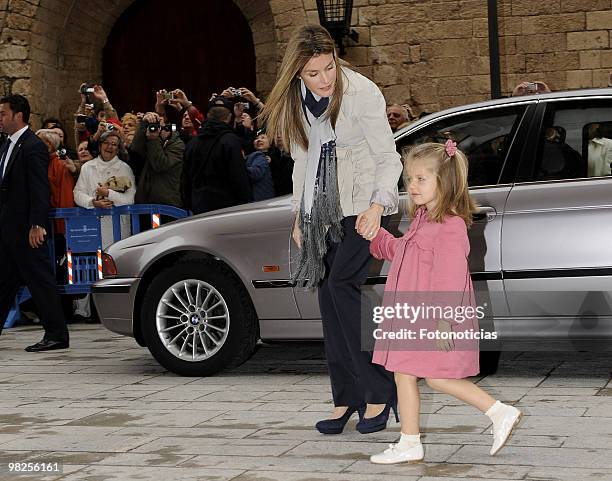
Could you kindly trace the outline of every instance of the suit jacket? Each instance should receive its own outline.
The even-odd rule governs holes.
[[[50,186],[48,178],[49,155],[47,147],[35,134],[29,127],[21,136],[14,147],[10,158],[7,164],[4,177],[0,186],[0,237],[4,243],[16,246],[28,246],[28,237],[31,226],[38,225],[45,227],[48,232],[48,214],[50,207]]]

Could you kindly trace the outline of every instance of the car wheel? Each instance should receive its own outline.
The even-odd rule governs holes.
[[[148,287],[143,299],[141,320],[143,336],[151,353],[160,364],[171,372],[186,376],[207,376],[228,368],[238,366],[249,358],[254,351],[257,340],[257,319],[252,304],[243,286],[228,270],[217,261],[189,258],[180,261],[160,272]]]

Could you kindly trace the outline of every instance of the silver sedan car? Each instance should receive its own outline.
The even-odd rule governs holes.
[[[399,150],[424,142],[454,139],[470,159],[469,189],[481,208],[470,231],[471,243],[470,266],[474,283],[501,337],[529,339],[541,345],[560,338],[576,342],[612,339],[612,175],[612,89],[597,89],[500,99],[446,110],[423,118],[395,134]],[[295,288],[290,281],[297,249],[291,240],[292,215],[289,196],[193,216],[128,238],[111,245],[104,254],[105,278],[93,285],[93,298],[105,328],[137,339],[166,369],[182,375],[205,376],[242,363],[252,354],[258,341],[322,339],[322,330],[316,292]],[[389,265],[373,260],[366,290],[381,292]],[[390,230],[400,236],[410,222],[401,212],[391,220]],[[400,194],[400,205],[405,204],[405,194]]]

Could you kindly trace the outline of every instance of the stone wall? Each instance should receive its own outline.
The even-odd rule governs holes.
[[[418,111],[430,111],[488,98],[490,94],[486,2],[482,0],[354,0],[353,27],[359,34],[359,42],[348,47],[345,58],[380,85],[389,102],[412,103]],[[38,128],[41,117],[54,114],[70,122],[78,98],[75,93],[82,79],[101,81],[101,57],[106,38],[116,20],[134,0],[0,0],[0,93],[24,93],[31,99],[33,114],[33,126]],[[499,22],[502,80],[502,92],[507,95],[516,84],[524,80],[543,80],[554,90],[607,86],[609,73],[612,69],[612,0],[499,0]],[[251,26],[257,58],[257,89],[265,94],[271,89],[287,41],[295,28],[306,23],[319,23],[315,0],[235,0]]]
[[[21,93],[29,97],[32,109],[32,127],[39,128],[41,119],[48,116],[59,116],[67,125],[71,125],[79,99],[77,92],[81,81],[102,82],[102,51],[108,35],[116,20],[134,0],[13,0],[0,0],[0,93]],[[248,21],[252,31],[257,61],[257,84],[265,91],[271,89],[276,76],[277,43],[271,6],[279,16],[289,13],[295,20],[301,20],[292,12],[294,0],[235,0]],[[304,12],[302,4],[298,1],[303,18]],[[73,137],[69,131],[69,141]]]
[[[349,48],[346,58],[380,86],[389,102],[410,103],[420,111],[431,111],[490,98],[487,2],[482,0],[354,0],[353,24],[360,37],[357,44]],[[502,93],[507,96],[515,85],[525,80],[546,82],[553,90],[608,86],[612,63],[612,0],[498,0]],[[308,20],[317,21],[316,0],[305,0]]]

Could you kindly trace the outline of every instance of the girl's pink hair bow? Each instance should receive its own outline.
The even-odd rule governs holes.
[[[457,143],[452,140],[453,139],[448,139],[445,144],[445,150],[449,157],[453,157],[456,154],[457,150]]]

